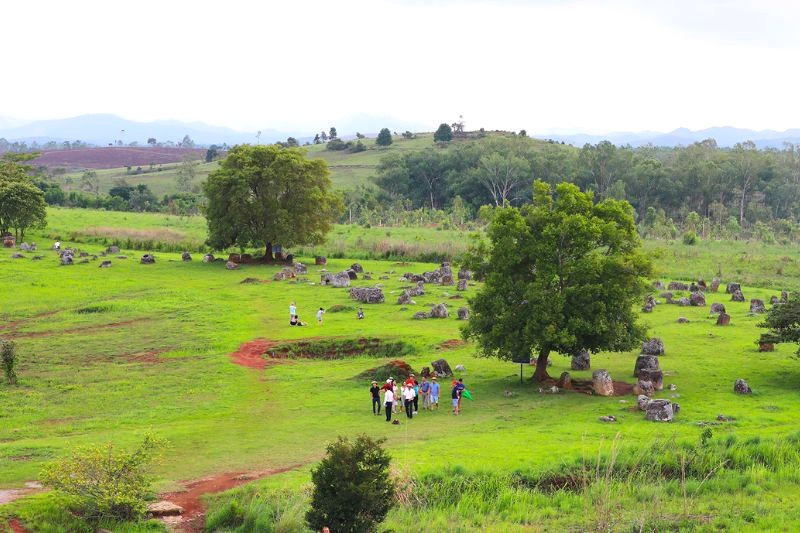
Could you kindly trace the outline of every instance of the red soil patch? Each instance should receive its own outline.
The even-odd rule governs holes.
[[[207,494],[223,492],[252,481],[293,470],[303,465],[297,464],[288,467],[276,469],[252,472],[228,473],[220,474],[183,483],[187,490],[176,492],[161,494],[160,499],[169,501],[182,507],[184,511],[179,521],[170,522],[178,526],[176,530],[187,532],[203,532],[205,507],[200,497]]]
[[[131,320],[112,323],[108,324],[87,326],[80,327],[57,331],[49,331],[22,333],[12,332],[7,336],[11,338],[25,338],[44,337],[56,335],[68,334],[117,328],[133,324],[151,320],[150,318],[140,318]]]
[[[28,533],[28,531],[22,524],[18,519],[13,519],[8,522],[8,525],[13,533]]]
[[[447,350],[448,349],[454,349],[463,346],[466,342],[460,339],[449,339],[439,344],[439,348]]]
[[[157,165],[181,162],[183,157],[188,154],[199,160],[204,159],[206,149],[134,147],[95,147],[70,150],[57,150],[45,151],[30,163],[36,166],[40,165],[52,167],[106,169],[130,166],[135,167],[140,166],[147,170],[151,163]]]
[[[276,345],[276,342],[261,338],[245,343],[240,346],[238,351],[231,354],[230,355],[234,363],[245,367],[257,369],[264,369],[267,365],[267,361],[263,356],[268,350]]]

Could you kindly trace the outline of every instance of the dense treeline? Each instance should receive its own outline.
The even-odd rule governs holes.
[[[346,198],[347,216],[356,221],[379,213],[389,220],[399,209],[414,210],[422,208],[434,210],[466,206],[473,218],[484,205],[519,205],[531,200],[531,182],[537,178],[553,185],[565,181],[594,192],[599,199],[608,197],[627,200],[634,206],[641,232],[657,237],[675,237],[681,231],[694,231],[703,236],[735,237],[741,234],[764,236],[774,233],[794,239],[800,231],[796,222],[800,217],[800,147],[788,144],[782,149],[759,150],[749,141],[728,149],[719,148],[711,138],[686,147],[662,148],[649,146],[638,148],[618,147],[607,141],[578,148],[552,142],[540,141],[517,135],[506,135],[432,147],[423,151],[391,154],[382,160],[375,178],[379,191],[373,194],[364,188],[353,191]]]

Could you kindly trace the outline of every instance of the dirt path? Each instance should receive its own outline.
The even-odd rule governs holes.
[[[129,325],[152,320],[151,318],[140,318],[130,320],[98,325],[85,326],[62,330],[54,331],[31,332],[25,333],[18,333],[14,330],[5,336],[11,338],[25,338],[44,337],[58,335],[77,333],[97,331],[108,329],[113,329]]]
[[[166,523],[175,527],[176,531],[187,533],[203,532],[206,508],[200,497],[205,495],[223,492],[252,481],[287,472],[299,468],[303,464],[296,464],[289,467],[251,472],[229,473],[220,474],[186,482],[183,483],[187,490],[162,494],[160,498],[180,506],[184,510],[182,515],[174,517],[166,517],[161,519]]]
[[[28,531],[22,524],[18,519],[13,519],[8,522],[8,525],[13,533],[28,533]]]
[[[275,341],[271,341],[266,339],[260,338],[245,343],[240,346],[238,350],[230,355],[233,362],[238,365],[250,368],[259,369],[264,369],[267,365],[268,361],[263,356],[269,349],[277,344]]]

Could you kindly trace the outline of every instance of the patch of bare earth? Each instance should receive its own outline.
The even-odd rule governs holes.
[[[57,335],[88,332],[119,328],[130,325],[151,320],[151,318],[140,318],[130,320],[98,325],[93,325],[53,331],[48,331],[20,333],[15,330],[5,336],[11,338],[24,338],[45,337]]]
[[[449,339],[439,344],[439,348],[445,350],[454,349],[463,346],[465,343],[465,341],[458,339]]]
[[[204,495],[223,492],[255,480],[290,471],[298,468],[303,465],[297,464],[289,467],[251,472],[225,473],[190,481],[183,482],[185,490],[162,494],[159,499],[170,502],[184,509],[181,515],[164,517],[160,520],[174,527],[176,531],[192,533],[204,531],[205,514],[206,510],[205,506],[201,499]]]

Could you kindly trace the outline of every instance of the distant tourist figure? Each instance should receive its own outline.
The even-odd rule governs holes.
[[[60,241],[56,241],[53,246],[54,250],[59,251],[60,251],[61,245]]]
[[[290,314],[290,318],[296,316],[297,314],[296,306],[295,302],[291,302],[290,306],[289,307]]]
[[[397,382],[393,381],[393,391],[395,400],[394,405],[394,412],[397,413],[398,409],[398,404],[402,405],[403,399],[401,393],[401,389],[398,385]]]
[[[415,376],[412,372],[408,378],[405,382],[405,384],[410,386],[415,390],[415,395],[413,400],[414,408],[414,414],[417,414],[418,408],[418,390],[419,392],[418,384],[416,380]]]
[[[297,315],[293,315],[290,320],[290,326],[305,326],[306,324],[300,321],[299,316]]]
[[[317,312],[317,320],[318,326],[321,326],[323,322],[323,315],[325,312],[324,310],[321,306]]]
[[[392,417],[393,409],[394,397],[394,393],[391,388],[385,390],[384,395],[384,405],[386,417],[386,422],[390,422]]]
[[[430,386],[430,399],[431,409],[438,409],[440,389],[440,386],[435,375],[432,379]]]
[[[461,400],[462,396],[465,389],[466,388],[463,382],[463,378],[459,378],[458,381],[453,382],[454,387],[453,389],[456,396],[454,396],[457,400],[455,407],[455,414],[460,414]]]
[[[406,383],[404,386],[403,395],[406,414],[409,419],[413,418],[414,411],[413,406],[415,397],[414,388],[411,384]]]
[[[423,375],[421,382],[419,386],[419,391],[422,396],[423,400],[423,409],[429,410],[431,405],[430,400],[430,384]]]
[[[452,388],[451,395],[453,406],[453,411],[454,415],[458,415],[460,411],[460,406],[461,394],[465,387],[463,383],[463,380],[459,379],[459,381],[452,381]]]
[[[380,389],[377,384],[377,381],[372,381],[370,390],[372,401],[372,409],[374,415],[379,415],[381,411],[380,393]]]
[[[364,314],[362,308],[359,307],[357,313],[357,319],[364,319]]]

